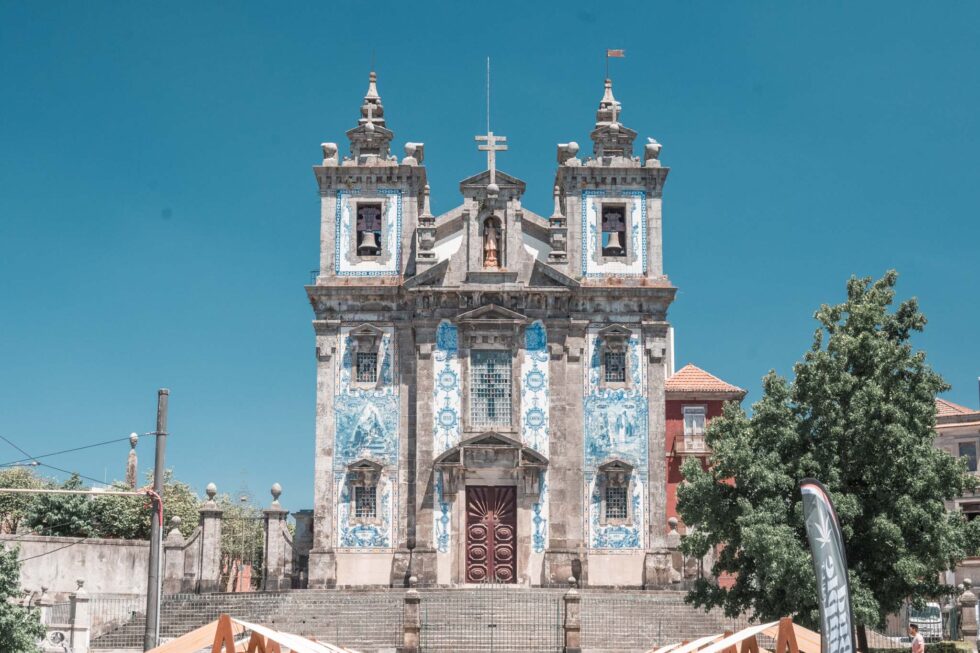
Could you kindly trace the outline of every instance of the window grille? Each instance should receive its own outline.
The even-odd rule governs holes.
[[[622,486],[612,486],[610,485],[605,488],[606,519],[627,519],[627,488]]]
[[[361,382],[374,383],[377,378],[377,353],[371,352],[369,353],[361,352],[356,353],[356,381]]]
[[[625,205],[604,205],[601,209],[602,243],[602,256],[610,256],[623,257],[627,255],[627,237],[626,230]]]
[[[360,518],[375,518],[377,515],[377,486],[371,485],[369,486],[357,486],[354,488],[355,492],[355,517]]]
[[[608,383],[622,383],[626,381],[626,356],[625,352],[605,352],[605,381]]]
[[[705,426],[706,415],[704,406],[683,406],[684,424],[684,433],[686,436],[703,435]]]
[[[475,427],[511,426],[511,355],[509,351],[489,350],[474,350],[471,355],[470,368],[470,387],[471,425]]]
[[[356,229],[357,235],[357,255],[362,256],[376,256],[380,254],[381,250],[382,222],[382,204],[358,204],[357,211]]]

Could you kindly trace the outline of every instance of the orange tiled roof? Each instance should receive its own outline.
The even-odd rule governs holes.
[[[935,402],[937,417],[946,417],[960,415],[968,415],[980,412],[951,402],[940,398],[936,398]]]
[[[679,370],[666,381],[664,389],[668,392],[691,392],[745,394],[745,390],[726,382],[697,367],[692,364],[688,364]]]

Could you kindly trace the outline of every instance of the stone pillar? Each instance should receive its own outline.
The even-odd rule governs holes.
[[[542,585],[562,585],[571,576],[582,586],[588,584],[587,542],[582,539],[587,528],[588,508],[585,502],[584,447],[584,406],[582,391],[585,369],[586,330],[587,322],[577,320],[567,331],[558,324],[547,323],[549,354],[549,381],[551,402],[549,416],[550,462],[548,473],[550,510],[549,541],[544,557]]]
[[[670,584],[678,583],[682,580],[684,572],[684,558],[680,548],[680,535],[678,531],[678,521],[676,517],[672,517],[668,519],[668,525],[669,531],[666,540],[666,545],[671,561],[668,580]]]
[[[408,579],[410,587],[404,596],[403,631],[403,647],[399,648],[399,653],[418,653],[420,646],[421,616],[420,602],[421,598],[415,586],[417,579],[413,576]]]
[[[307,509],[292,513],[295,520],[295,530],[293,540],[293,559],[292,563],[293,575],[293,587],[297,589],[304,589],[308,587],[308,571],[309,557],[313,544],[313,511]]]
[[[565,594],[563,598],[564,602],[564,653],[581,653],[581,597],[575,587],[575,578],[570,578],[571,587]]]
[[[184,578],[185,552],[185,541],[179,529],[181,518],[175,515],[170,520],[171,529],[167,535],[163,545],[164,555],[162,588],[163,594],[175,594],[181,591]]]
[[[398,453],[397,478],[391,479],[398,485],[398,499],[395,518],[395,534],[396,550],[393,558],[390,580],[391,587],[405,587],[412,572],[411,567],[413,552],[416,545],[415,472],[416,396],[418,385],[415,381],[415,355],[414,332],[410,325],[395,323],[396,352],[400,373],[398,383],[399,398]]]
[[[220,581],[222,515],[223,511],[214,500],[218,490],[213,482],[205,488],[208,499],[199,511],[200,519],[200,574],[197,585],[198,593],[210,593],[220,591],[219,585]]]
[[[71,628],[69,642],[72,653],[89,653],[91,619],[88,593],[84,590],[84,580],[80,579],[77,582],[77,590],[69,596]]]
[[[666,587],[671,582],[672,562],[672,553],[668,548],[664,531],[667,524],[666,501],[666,478],[667,474],[666,451],[665,391],[666,373],[665,364],[669,326],[667,322],[644,321],[642,328],[643,363],[646,368],[646,394],[648,413],[648,440],[647,499],[648,517],[645,547],[647,551],[644,561],[643,576],[643,588],[649,589]]]
[[[433,394],[434,374],[432,353],[435,347],[436,327],[435,323],[417,324],[415,328],[416,381],[415,402],[415,416],[413,432],[414,442],[414,466],[412,483],[415,500],[413,525],[414,529],[414,542],[410,536],[408,545],[411,549],[410,575],[429,587],[437,582],[437,555],[435,546],[434,523],[433,419]]]
[[[275,591],[291,588],[291,581],[287,573],[287,543],[284,535],[285,531],[288,512],[281,507],[279,499],[282,490],[280,484],[276,483],[270,488],[273,500],[269,508],[263,510],[264,520],[264,547],[262,589],[266,591]]]
[[[308,557],[308,588],[330,588],[336,585],[336,557],[333,547],[333,538],[335,519],[334,441],[335,423],[334,397],[337,372],[337,357],[340,320],[315,320],[317,373],[316,424],[314,467],[314,505],[313,546]],[[326,273],[325,267],[320,273]]]
[[[969,644],[976,651],[976,642],[978,631],[978,627],[976,615],[977,596],[972,591],[972,581],[967,577],[963,580],[964,592],[959,596],[958,603],[960,614],[960,638]]]

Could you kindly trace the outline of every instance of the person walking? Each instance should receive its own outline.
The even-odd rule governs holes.
[[[910,623],[908,627],[908,635],[912,638],[911,647],[911,653],[925,653],[925,645],[924,638],[920,632],[918,625],[914,623]]]

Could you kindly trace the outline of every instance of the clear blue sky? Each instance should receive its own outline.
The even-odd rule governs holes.
[[[749,3],[737,2],[553,3],[288,3],[2,2],[0,15],[0,431],[34,455],[153,429],[156,388],[172,389],[168,465],[199,491],[213,479],[224,492],[247,487],[264,503],[271,482],[282,482],[287,509],[311,508],[314,422],[314,340],[304,286],[318,261],[318,200],[313,174],[323,140],[340,142],[355,122],[373,52],[382,96],[399,155],[404,141],[424,141],[436,212],[458,204],[458,180],[485,168],[472,137],[484,128],[484,56],[494,58],[494,130],[510,138],[499,167],[529,182],[525,206],[548,215],[557,142],[587,143],[602,85],[604,48],[626,48],[627,58],[611,62],[625,124],[664,143],[663,161],[672,168],[665,194],[665,267],[680,293],[669,315],[677,330],[678,363],[693,362],[759,396],[760,379],[770,367],[786,374],[810,343],[815,307],[842,299],[846,278],[900,270],[900,296],[917,296],[930,322],[918,343],[953,387],[948,399],[975,407],[980,366],[980,225],[980,4],[973,2]],[[122,476],[128,444],[123,443],[51,461],[97,478]],[[144,470],[152,459],[149,437],[139,447]],[[0,464],[20,454],[0,442]]]

